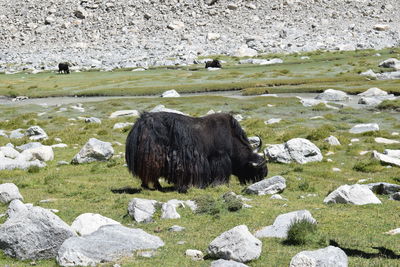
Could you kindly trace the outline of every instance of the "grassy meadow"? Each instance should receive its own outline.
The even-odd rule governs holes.
[[[323,106],[303,107],[297,98],[282,98],[259,96],[241,99],[219,96],[189,96],[178,98],[154,98],[144,97],[125,98],[83,103],[84,113],[71,108],[71,104],[53,105],[0,105],[0,129],[8,131],[38,125],[47,132],[49,139],[42,142],[47,145],[56,144],[55,138],[61,138],[68,148],[54,148],[55,159],[42,169],[0,171],[0,183],[12,182],[17,185],[26,203],[59,210],[57,215],[69,224],[83,212],[97,213],[116,220],[129,227],[138,227],[161,238],[166,243],[153,258],[133,257],[121,259],[118,263],[122,266],[210,266],[211,259],[193,261],[184,255],[186,249],[196,249],[205,252],[209,243],[223,232],[241,224],[247,225],[252,233],[272,223],[279,214],[302,209],[309,210],[318,223],[315,237],[309,242],[295,247],[275,238],[264,238],[261,258],[246,264],[253,267],[288,266],[291,258],[300,251],[326,247],[332,239],[344,247],[368,253],[372,258],[349,256],[349,266],[359,267],[400,266],[400,260],[380,255],[374,247],[385,247],[400,256],[399,235],[391,236],[383,233],[400,226],[400,202],[390,200],[384,195],[378,195],[382,205],[324,205],[323,200],[328,193],[344,184],[353,184],[362,178],[372,182],[386,182],[400,184],[400,168],[382,165],[371,158],[371,153],[360,155],[361,151],[400,149],[400,144],[389,145],[379,144],[374,141],[375,136],[400,140],[391,133],[400,131],[400,102],[383,103],[379,108],[361,109],[346,108],[332,109]],[[307,138],[319,147],[324,156],[323,161],[304,165],[268,163],[268,178],[280,174],[287,179],[287,187],[281,195],[289,201],[271,200],[269,196],[244,195],[252,200],[247,203],[254,207],[231,212],[222,208],[211,214],[196,214],[187,209],[178,209],[182,219],[164,221],[157,212],[154,223],[142,224],[136,223],[127,214],[127,203],[134,197],[166,201],[172,199],[188,200],[204,196],[218,200],[227,192],[242,193],[243,188],[233,175],[229,184],[200,190],[193,188],[186,194],[145,190],[132,194],[116,194],[110,190],[127,187],[140,189],[140,181],[129,174],[124,164],[124,145],[129,129],[113,130],[113,125],[118,122],[134,122],[135,118],[130,117],[110,119],[109,115],[114,111],[128,109],[149,110],[159,104],[196,116],[205,115],[210,109],[242,115],[244,119],[241,124],[249,136],[259,135],[263,140],[264,145],[281,143],[296,137]],[[0,95],[27,95],[31,97],[86,95],[156,95],[168,89],[175,89],[179,92],[197,92],[217,90],[238,90],[247,95],[282,92],[316,92],[332,88],[354,93],[376,87],[398,94],[400,90],[400,81],[382,81],[368,80],[357,73],[370,69],[379,72],[378,62],[390,57],[398,57],[399,48],[378,51],[336,52],[330,53],[317,52],[299,55],[269,55],[268,58],[277,57],[284,59],[284,64],[266,66],[236,65],[237,58],[219,57],[228,62],[222,70],[214,72],[205,70],[200,66],[178,67],[174,69],[156,68],[141,72],[125,70],[110,72],[83,72],[61,75],[53,73],[0,75]],[[91,137],[113,143],[115,153],[111,161],[77,165],[57,165],[58,161],[71,159]],[[374,122],[379,124],[381,131],[356,135],[348,132],[354,124]],[[19,261],[0,253],[0,265],[13,267],[32,266],[32,261]],[[0,136],[0,147],[10,142],[17,146],[30,141],[26,138],[12,140]],[[337,136],[341,146],[331,146],[322,140],[331,135]],[[102,124],[87,124],[80,117],[100,117]],[[34,263],[38,266],[57,266],[55,260],[41,260]],[[182,232],[169,232],[168,228],[175,224],[187,228]],[[267,125],[263,122],[272,118],[282,118],[280,123]],[[0,205],[0,213],[7,211],[7,205]],[[310,60],[302,60],[299,56],[309,56]],[[351,142],[351,138],[359,138],[360,142]],[[113,266],[112,262],[101,266]],[[325,157],[326,152],[335,153]],[[339,173],[332,170],[339,167]],[[44,203],[40,200],[51,200]]]

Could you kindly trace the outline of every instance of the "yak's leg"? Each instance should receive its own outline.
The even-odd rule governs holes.
[[[159,182],[158,178],[157,177],[154,181],[154,185],[153,185],[156,190],[163,192],[164,190],[160,183]]]
[[[179,193],[187,193],[188,190],[188,186],[186,185],[179,187],[178,190]]]
[[[144,189],[148,189],[146,190],[150,189],[147,183],[142,182],[141,187]]]

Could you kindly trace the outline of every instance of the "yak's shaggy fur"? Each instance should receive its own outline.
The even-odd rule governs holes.
[[[142,182],[142,187],[148,188],[151,183],[156,189],[161,190],[158,178],[163,176],[168,183],[173,183],[179,192],[184,192],[191,186],[202,188],[212,185],[227,183],[231,174],[237,175],[241,183],[259,181],[267,175],[267,169],[264,158],[253,152],[245,133],[236,120],[229,114],[219,113],[197,118],[166,112],[159,112],[155,113],[143,113],[132,128],[126,140],[126,160],[130,173],[139,176]]]

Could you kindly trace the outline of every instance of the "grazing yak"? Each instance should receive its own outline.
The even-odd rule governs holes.
[[[222,68],[221,62],[219,60],[215,59],[211,61],[207,61],[205,67],[206,68],[212,67],[213,68]]]
[[[255,152],[250,145],[245,133],[237,121],[231,114],[219,113],[197,118],[168,112],[156,112],[154,113],[143,113],[133,126],[127,137],[125,157],[129,171],[141,179],[143,188],[148,188],[152,184],[156,190],[163,190],[158,180],[162,176],[169,183],[174,184],[176,189],[180,192],[186,192],[188,188],[192,186],[202,188],[212,185],[228,183],[231,174],[236,175],[241,184],[260,181],[267,175],[266,159]],[[261,143],[257,149],[261,147]]]
[[[58,72],[61,73],[68,74],[70,73],[69,68],[70,64],[69,66],[69,63],[65,62],[63,63],[59,63],[58,68]]]

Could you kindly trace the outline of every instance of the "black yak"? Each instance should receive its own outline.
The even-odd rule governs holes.
[[[125,157],[129,171],[141,179],[143,188],[148,188],[151,183],[158,190],[163,190],[158,180],[162,176],[169,183],[174,184],[176,189],[180,192],[186,192],[190,186],[202,188],[213,185],[228,183],[230,175],[233,174],[237,176],[241,184],[260,181],[267,175],[266,159],[253,151],[245,134],[238,122],[231,114],[219,113],[197,118],[168,112],[156,112],[154,113],[143,113],[133,126],[127,137]]]
[[[70,73],[69,68],[69,63],[65,62],[66,63],[59,63],[58,68],[59,69],[58,72],[61,73],[68,74]]]
[[[219,60],[215,59],[211,61],[207,61],[205,67],[206,68],[212,67],[213,68],[222,68],[221,62]]]

